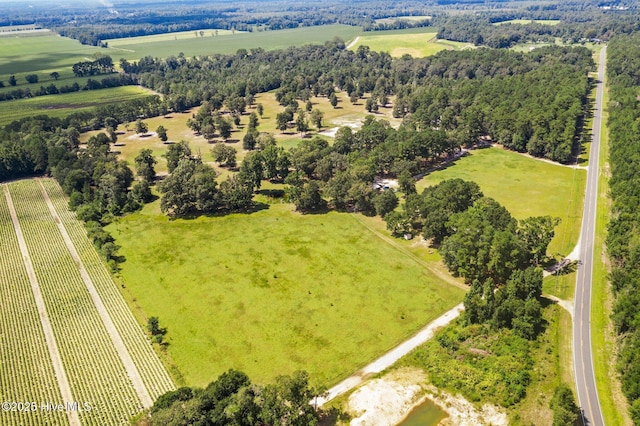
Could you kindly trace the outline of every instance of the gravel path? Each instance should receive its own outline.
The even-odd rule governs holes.
[[[311,403],[316,404],[320,406],[342,394],[348,392],[361,384],[371,375],[381,372],[395,363],[401,358],[433,337],[436,331],[440,328],[445,326],[458,317],[464,309],[463,304],[461,303],[430,323],[414,335],[391,350],[381,357],[330,389]]]
[[[77,267],[100,317],[108,332],[119,356],[122,361],[136,391],[144,407],[148,408],[152,406],[153,402],[129,353],[109,314],[96,289],[79,256],[68,233],[56,211],[44,187],[39,179],[36,179],[52,216]]]
[[[345,48],[346,49],[350,49],[352,47],[359,41],[360,37],[358,36],[350,42]]]
[[[33,266],[11,196],[6,183],[3,188],[21,252],[32,290],[45,337],[46,343],[63,400],[63,404],[74,401],[67,376],[61,357],[39,284]],[[78,416],[78,412],[74,410],[66,410],[68,419],[71,426],[80,425],[80,421]]]

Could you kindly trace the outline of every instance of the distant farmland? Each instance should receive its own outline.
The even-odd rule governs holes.
[[[115,103],[151,95],[149,91],[137,86],[123,86],[119,87],[89,91],[83,91],[63,94],[40,96],[31,98],[0,102],[0,126],[8,124],[15,120],[37,115],[47,115],[53,117],[63,117],[75,112],[89,110],[97,106]]]
[[[196,31],[164,34],[162,37],[148,36],[125,39],[106,40],[110,47],[106,50],[114,59],[123,57],[129,60],[136,59],[149,55],[156,57],[165,57],[182,53],[186,56],[202,55],[219,53],[224,54],[234,53],[239,49],[262,48],[266,50],[282,49],[293,46],[299,46],[307,44],[320,44],[337,37],[347,41],[357,36],[361,31],[360,27],[336,24],[272,31],[238,32],[233,33],[221,30],[215,36],[215,29],[203,30],[204,36],[195,37]]]
[[[416,57],[424,57],[432,55],[442,50],[456,50],[471,46],[467,43],[462,43],[444,40],[438,40],[436,37],[436,31],[432,28],[415,28],[407,30],[399,30],[368,32],[363,34],[358,37],[357,42],[350,46],[350,50],[356,50],[360,45],[369,46],[373,51],[386,52],[394,57],[400,57],[406,54]]]
[[[27,84],[23,75],[36,72],[40,76],[40,83],[54,79],[48,75],[54,71],[60,72],[60,80],[66,77],[74,77],[71,68],[73,64],[85,60],[97,52],[106,53],[104,49],[92,46],[83,45],[76,40],[46,33],[46,35],[38,36],[21,36],[3,37],[0,41],[0,79],[8,87],[7,80],[10,75],[15,75],[19,86]]]

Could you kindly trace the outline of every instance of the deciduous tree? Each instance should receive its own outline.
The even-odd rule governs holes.
[[[147,181],[151,182],[155,179],[156,173],[154,167],[157,163],[157,161],[153,155],[153,151],[150,149],[143,149],[135,158],[135,163],[137,174]]]

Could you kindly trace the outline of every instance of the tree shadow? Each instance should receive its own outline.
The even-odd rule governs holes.
[[[230,214],[252,214],[260,211],[269,209],[269,204],[266,203],[253,201],[251,207],[247,209],[243,210],[221,210],[214,212],[205,213],[201,212],[191,212],[181,216],[170,216],[169,219],[171,221],[179,219],[186,220],[193,220],[202,217],[214,218],[217,217],[224,217]]]
[[[326,410],[319,408],[318,411],[319,419],[318,426],[332,426],[338,424],[347,424],[351,420],[351,416],[347,413],[342,411],[335,407],[332,407]]]
[[[552,257],[550,260],[540,265],[543,266],[545,271],[550,273],[555,276],[567,275],[571,273],[576,272],[580,261],[573,261],[569,259],[565,258],[557,262]]]
[[[256,192],[259,194],[267,197],[276,199],[280,198],[284,198],[286,192],[282,189],[262,189]]]

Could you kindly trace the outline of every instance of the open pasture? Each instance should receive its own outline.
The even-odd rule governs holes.
[[[204,385],[228,368],[242,369],[257,382],[265,382],[298,369],[309,370],[314,384],[332,385],[378,356],[460,301],[463,291],[440,280],[422,266],[391,245],[382,241],[351,214],[331,212],[327,214],[303,215],[294,212],[291,204],[275,203],[254,213],[171,221],[159,212],[159,202],[154,202],[139,212],[122,218],[107,227],[121,247],[120,253],[126,257],[121,274],[136,305],[148,315],[159,317],[161,326],[168,328],[168,352],[188,385]]]
[[[380,31],[365,33],[359,36],[358,41],[349,48],[354,51],[360,46],[368,46],[375,51],[387,52],[394,57],[400,57],[406,54],[416,57],[424,57],[432,55],[442,50],[455,50],[460,49],[468,45],[467,43],[462,43],[447,41],[442,42],[436,38],[437,32],[432,28],[414,28],[406,30],[400,30]]]
[[[562,222],[556,229],[556,234],[549,247],[548,254],[560,253],[566,255],[570,253],[577,242],[581,222],[586,174],[585,170],[550,163],[496,147],[471,151],[469,155],[458,160],[444,169],[431,173],[417,183],[418,192],[430,185],[436,184],[445,179],[460,178],[477,182],[485,196],[492,197],[503,205],[519,220],[532,216],[550,215],[561,218]]]
[[[44,96],[0,102],[0,126],[8,124],[15,120],[42,114],[54,117],[63,117],[75,112],[92,109],[97,106],[115,103],[151,95],[149,91],[137,86],[123,86],[119,87],[90,91],[84,91],[62,94]]]
[[[208,37],[226,36],[243,33],[242,31],[236,31],[221,29],[214,29],[206,29],[189,31],[175,32],[142,36],[106,40],[109,47],[119,47],[136,44],[154,43],[161,42],[171,42],[179,40],[190,40]]]

